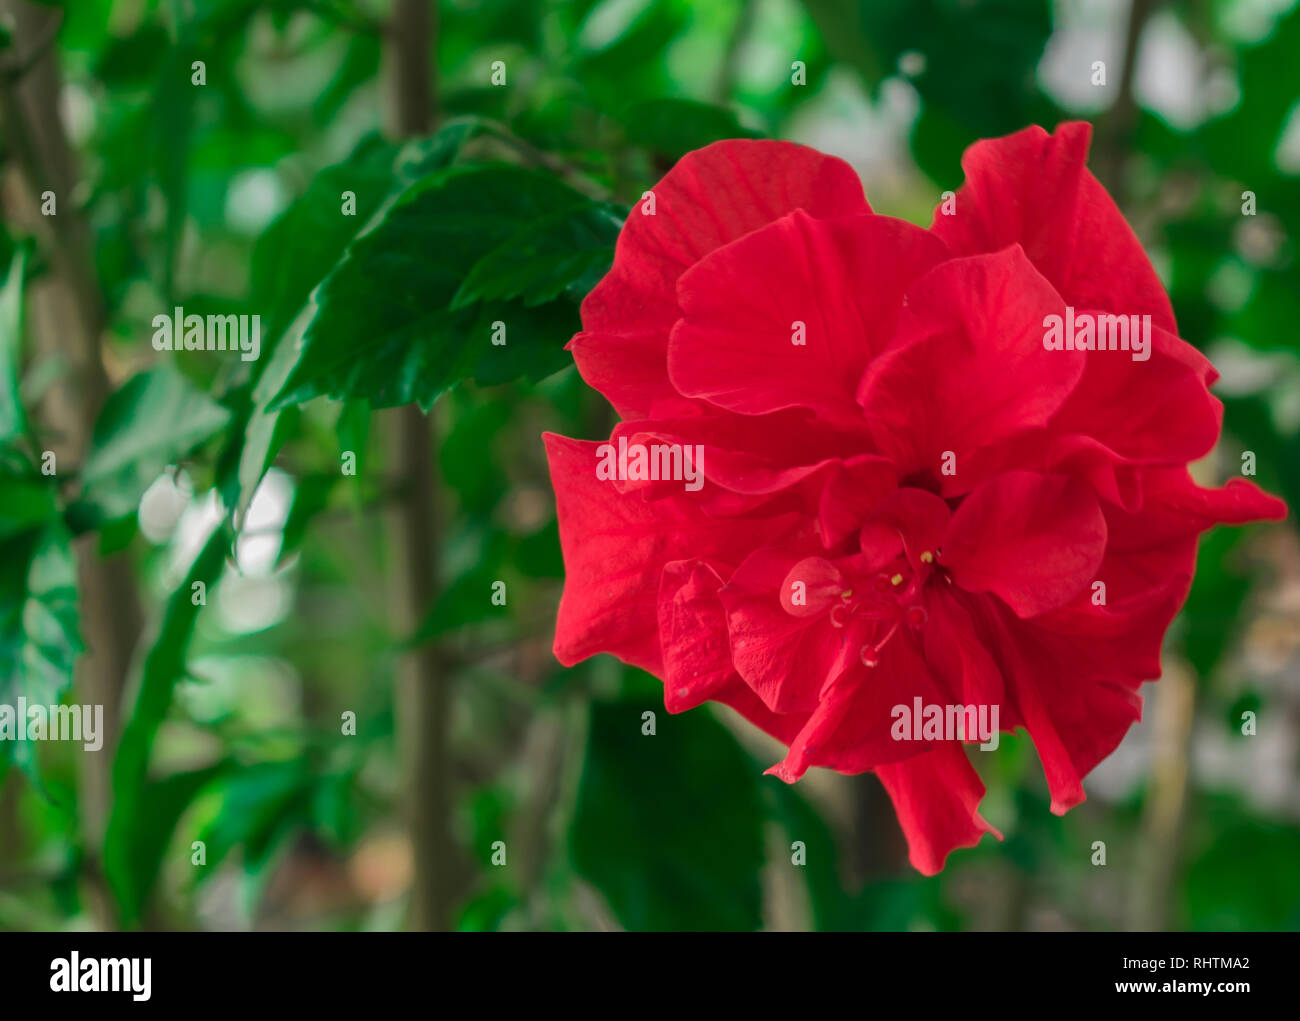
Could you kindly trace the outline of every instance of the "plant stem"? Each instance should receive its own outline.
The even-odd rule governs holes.
[[[50,22],[62,13],[11,0],[0,0],[0,13],[12,16],[22,75],[20,80],[0,83],[0,105],[6,137],[14,140],[17,173],[9,174],[5,194],[7,217],[35,234],[49,253],[51,272],[29,289],[30,324],[42,355],[64,361],[69,371],[43,400],[42,417],[51,435],[62,438],[55,450],[58,466],[83,462],[96,418],[111,389],[99,350],[104,313],[88,230],[72,199],[79,174],[59,116],[60,74],[55,50],[45,43],[51,36]],[[77,701],[104,706],[104,746],[99,752],[81,757],[79,813],[96,920],[104,928],[114,927],[115,914],[107,894],[99,882],[98,856],[111,805],[111,765],[120,725],[121,699],[140,627],[140,612],[133,579],[125,557],[98,558],[93,533],[83,537],[76,546],[82,631],[87,652],[77,661]],[[41,194],[53,191],[58,210],[55,216],[41,216]]]
[[[1128,914],[1129,928],[1134,931],[1166,931],[1172,922],[1174,882],[1181,862],[1180,846],[1190,792],[1192,739],[1195,722],[1197,693],[1195,675],[1181,670],[1166,670],[1155,694],[1151,734],[1151,770],[1141,824],[1141,839],[1133,872]]]
[[[1128,197],[1123,170],[1132,133],[1136,126],[1138,113],[1134,90],[1138,49],[1143,32],[1150,18],[1160,4],[1160,0],[1131,0],[1117,97],[1115,102],[1102,120],[1098,128],[1093,162],[1098,177],[1121,208],[1125,205]]]
[[[399,664],[395,706],[406,774],[407,818],[413,858],[413,875],[408,924],[415,930],[445,931],[450,925],[451,902],[455,887],[452,865],[453,845],[450,822],[449,680],[438,646],[431,641],[404,654]],[[408,487],[393,516],[393,597],[394,619],[402,635],[411,634],[436,595],[441,511],[434,472],[435,422],[412,403],[391,413],[390,423],[396,464]],[[434,82],[430,54],[435,36],[434,12],[429,0],[396,0],[384,50],[388,73],[390,132],[399,138],[423,134],[432,129],[434,118]]]

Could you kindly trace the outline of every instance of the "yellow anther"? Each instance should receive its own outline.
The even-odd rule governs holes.
[[[895,574],[890,580],[892,585],[897,586],[901,584],[903,580],[903,576],[901,574]]]
[[[847,601],[852,597],[852,589],[848,590],[844,590],[841,594],[841,599]]]
[[[927,550],[922,552],[919,557],[920,561],[928,564],[933,562],[934,558],[933,553]]]

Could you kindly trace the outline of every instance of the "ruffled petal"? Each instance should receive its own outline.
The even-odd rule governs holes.
[[[921,558],[927,554],[933,555],[943,542],[951,519],[951,511],[943,499],[925,490],[904,486],[891,492],[876,505],[868,516],[860,535],[862,551],[870,561],[875,561],[879,551],[891,548],[893,543],[881,543],[882,527],[897,537],[913,570],[919,572],[928,571]]]
[[[870,365],[857,392],[880,453],[891,458],[903,477],[917,472],[940,484],[953,473],[970,481],[969,467],[980,449],[1024,430],[1045,424],[1063,403],[1084,373],[1084,352],[1045,350],[1042,324],[1047,315],[1063,315],[1065,305],[1017,246],[992,255],[949,260],[924,276],[910,289],[894,345]]]
[[[795,407],[812,408],[820,420],[862,427],[861,410],[854,401],[857,383],[868,363],[891,339],[906,290],[913,280],[945,258],[947,249],[931,234],[903,221],[876,215],[820,220],[800,210],[712,253],[682,275],[677,286],[683,317],[673,331],[668,350],[669,376],[678,392],[742,414],[754,415]]]
[[[1077,308],[1098,308],[1121,314],[1150,314],[1155,326],[1177,333],[1170,301],[1141,245],[1115,203],[1085,165],[1092,128],[1084,122],[1062,123],[1051,136],[1035,125],[1004,137],[980,141],[969,147],[961,160],[967,183],[956,193],[955,210],[949,216],[937,209],[931,228],[955,253],[970,254],[995,251],[1017,243],[1066,301]]]
[[[1110,534],[1108,550],[1115,553],[1141,552],[1199,534],[1217,524],[1235,525],[1264,520],[1283,520],[1288,513],[1285,503],[1259,489],[1254,483],[1242,478],[1234,478],[1219,490],[1198,486],[1186,468],[1149,469],[1142,474],[1143,503],[1139,512],[1128,513],[1118,508],[1108,508],[1106,513]]]
[[[1018,721],[1004,711],[1005,687],[998,664],[985,645],[984,637],[978,632],[974,619],[950,587],[938,586],[926,601],[928,619],[924,631],[924,656],[933,676],[942,684],[947,704],[999,707],[999,730],[1012,731]]]
[[[694,451],[693,464],[702,471],[707,490],[699,499],[712,513],[733,514],[755,508],[795,487],[806,488],[793,503],[811,513],[818,507],[822,485],[815,477],[828,478],[842,461],[856,457],[862,445],[862,438],[824,428],[797,411],[747,417],[723,413],[617,423],[609,441],[620,450],[625,442],[629,451],[639,445],[676,444]],[[614,482],[621,492],[641,491],[650,496],[681,493],[682,482],[629,479]],[[877,457],[882,475],[894,478],[888,463]]]
[[[775,548],[757,550],[741,564],[719,596],[726,610],[733,662],[739,674],[771,710],[782,713],[816,711],[823,688],[856,660],[860,648],[867,640],[868,623],[856,620],[843,627],[833,627],[828,614],[796,615],[785,610],[783,587],[792,583],[791,572],[800,561],[811,565],[807,588],[814,589],[824,578],[823,561],[812,560]]]
[[[816,218],[870,213],[857,173],[847,163],[791,142],[729,139],[685,155],[653,189],[655,214],[647,216],[645,199],[634,205],[619,237],[611,270],[584,300],[581,311],[584,328],[569,344],[582,377],[609,400],[624,419],[648,416],[657,399],[672,396],[666,361],[668,334],[679,315],[676,296],[677,277],[711,251],[800,208]]]
[[[1051,811],[1059,816],[1086,799],[1081,779],[1119,744],[1131,725],[1140,718],[1141,700],[1132,686],[1094,674],[1083,661],[1069,659],[1070,645],[1058,643],[1055,636],[1032,623],[1019,620],[1005,608],[989,603],[985,607],[998,647],[998,656],[1008,688],[1008,696],[1037,750],[1051,796]]]
[[[690,558],[737,563],[753,548],[762,547],[799,524],[799,515],[789,514],[750,518],[742,522],[708,517],[683,497],[647,501],[635,495],[621,495],[610,482],[597,479],[598,443],[576,440],[544,433],[552,482],[556,495],[560,538],[567,574],[557,620],[554,653],[560,662],[568,666],[599,652],[610,652],[626,662],[662,676],[663,663],[658,634],[658,603],[661,572],[668,562]]]
[[[681,560],[666,564],[661,575],[658,598],[658,632],[662,651],[665,706],[673,714],[698,706],[724,688],[736,676],[731,661],[725,617],[718,593],[724,581],[715,567],[701,561]]]
[[[909,636],[901,633],[882,647],[878,666],[869,669],[855,662],[824,689],[816,708],[790,745],[784,760],[765,771],[789,783],[795,783],[810,767],[820,766],[855,775],[894,762],[925,754],[936,742],[920,740],[897,740],[893,733],[893,710],[899,706],[911,707],[916,697],[926,705],[941,704],[940,689],[930,676],[925,662]]]
[[[1002,835],[979,815],[977,807],[986,791],[960,744],[950,742],[933,748],[919,755],[891,764],[878,767],[875,771],[891,798],[908,844],[910,863],[926,876],[941,872],[948,854],[954,849],[975,846],[985,832],[992,832],[1000,841]]]
[[[994,592],[1021,617],[1031,617],[1066,604],[1092,581],[1106,551],[1107,522],[1091,489],[1076,479],[1062,475],[1041,475],[1030,472],[1007,472],[984,483],[967,497],[954,514],[942,543],[942,561],[956,584],[970,593]]]
[[[1091,448],[1103,454],[1112,463],[1159,465],[1183,465],[1206,454],[1218,440],[1222,419],[1222,404],[1209,393],[1202,372],[1188,361],[1183,349],[1191,347],[1170,333],[1154,327],[1150,340],[1150,357],[1144,361],[1134,361],[1128,351],[1096,351],[1087,353],[1085,370],[1078,384],[1047,427],[1055,438],[1049,460],[1060,464],[1080,449]]]
[[[897,486],[897,474],[891,462],[877,455],[863,454],[836,463],[829,473],[820,494],[818,510],[819,528],[823,544],[829,549],[834,547],[859,530],[862,523]]]

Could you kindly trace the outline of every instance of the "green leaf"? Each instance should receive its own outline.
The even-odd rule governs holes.
[[[77,572],[69,535],[61,523],[54,522],[40,534],[28,570],[28,596],[23,611],[23,626],[26,638],[22,666],[25,693],[30,700],[49,705],[56,704],[71,684],[74,662],[83,647],[78,631]]]
[[[1230,565],[1232,551],[1242,542],[1244,533],[1237,529],[1216,528],[1201,537],[1198,553],[1198,568],[1182,612],[1183,634],[1186,655],[1202,679],[1208,678],[1236,632],[1250,585],[1248,578],[1234,571]]]
[[[1186,881],[1187,928],[1201,932],[1264,931],[1293,931],[1300,926],[1300,872],[1294,865],[1300,858],[1300,828],[1287,821],[1261,817],[1240,805],[1240,799],[1203,794],[1190,818],[1203,821],[1184,842],[1191,852]]]
[[[283,529],[278,561],[283,563],[285,559],[298,550],[306,538],[309,524],[328,504],[331,495],[342,476],[336,471],[307,475],[295,481],[293,500]]]
[[[662,95],[674,85],[664,56],[669,47],[691,24],[693,17],[691,5],[683,0],[650,0],[644,3],[623,6],[620,16],[625,17],[630,9],[636,15],[612,41],[591,52],[582,53],[572,66],[573,73],[602,108],[613,109],[630,95],[637,96]],[[579,34],[579,47],[583,46],[590,33],[585,31]]]
[[[493,550],[487,556],[487,563],[478,564],[446,585],[413,636],[408,640],[410,645],[419,645],[468,625],[495,618],[509,618],[509,609],[492,604],[493,583],[500,578],[501,572],[497,565],[504,538],[498,533],[492,543]]]
[[[346,162],[323,170],[299,199],[272,226],[254,254],[254,267],[266,276],[255,302],[269,309],[270,325],[267,346],[273,353],[260,368],[232,470],[222,484],[223,495],[239,527],[254,491],[282,445],[294,421],[285,408],[271,405],[298,363],[303,331],[316,313],[312,293],[343,256],[349,244],[403,184],[440,169],[455,159],[465,141],[479,129],[477,123],[469,120],[450,121],[430,138],[411,140],[400,147],[364,142]],[[343,215],[343,191],[354,192],[357,215]],[[300,238],[313,238],[306,254]]]
[[[192,595],[196,581],[211,590],[225,562],[228,540],[225,530],[217,527],[207,539],[182,582],[167,602],[158,635],[145,659],[140,683],[119,742],[112,772],[113,808],[106,832],[103,852],[105,873],[116,900],[123,925],[132,926],[140,920],[156,875],[152,850],[160,839],[150,815],[155,812],[148,780],[149,761],[156,733],[170,706],[176,682],[184,675],[188,648],[200,609]]]
[[[549,175],[504,164],[449,168],[414,185],[374,229],[353,243],[345,260],[320,287],[317,312],[307,328],[296,365],[271,406],[277,408],[322,396],[368,399],[375,408],[416,402],[426,410],[444,390],[468,376],[490,383],[558,368],[569,320],[545,313],[534,316],[523,306],[449,310],[463,280],[478,261],[530,225],[537,225],[554,213],[581,205],[583,196]],[[506,325],[506,344],[495,347],[490,343],[494,321]]]
[[[173,296],[176,261],[187,211],[186,196],[189,175],[189,155],[191,132],[195,121],[194,112],[199,90],[191,85],[192,63],[202,52],[195,44],[192,26],[187,22],[180,27],[181,41],[167,48],[155,86],[149,122],[153,130],[151,144],[153,168],[166,206],[162,252],[162,293],[170,301]]]
[[[1240,99],[1229,112],[1205,125],[1199,133],[1208,158],[1216,173],[1242,182],[1261,196],[1261,203],[1267,205],[1267,191],[1260,182],[1273,178],[1276,168],[1275,149],[1285,129],[1300,83],[1300,66],[1294,58],[1300,43],[1300,11],[1293,9],[1278,21],[1273,31],[1258,44],[1241,47],[1235,55]]]
[[[359,470],[362,466],[367,452],[370,429],[370,408],[365,401],[344,402],[336,423],[336,433],[340,452],[351,451],[356,455]]]
[[[0,288],[0,442],[10,441],[27,433],[26,416],[21,402],[19,389],[23,311],[24,249],[20,248],[15,252],[4,283]]]
[[[401,147],[371,138],[360,145],[345,162],[320,170],[305,190],[259,238],[253,253],[251,276],[255,283],[252,304],[263,313],[267,323],[266,347],[270,347],[288,327],[318,283],[331,271],[352,238],[361,230],[389,196],[395,183],[394,163]],[[352,199],[345,214],[345,192]]]
[[[28,532],[52,518],[57,510],[54,489],[46,479],[30,474],[15,475],[6,471],[0,477],[0,539],[5,540]]]
[[[110,397],[95,424],[90,449],[82,474],[83,490],[79,501],[104,521],[134,512],[144,491],[167,465],[175,463],[227,424],[231,413],[170,368],[160,367],[140,373]]]
[[[585,202],[577,206],[557,212],[523,228],[473,266],[452,301],[451,308],[458,309],[482,300],[520,299],[527,306],[537,306],[570,291],[580,299],[608,270],[613,260],[614,248],[624,217],[615,205]]]
[[[228,506],[233,507],[236,527],[240,529],[245,514],[258,485],[275,458],[294,422],[293,408],[283,412],[271,409],[270,402],[282,386],[296,362],[295,337],[306,317],[305,310],[285,337],[274,347],[272,356],[257,380],[252,392],[252,406],[245,416],[232,471],[222,484],[223,498]]]
[[[687,99],[666,98],[647,100],[634,104],[625,111],[620,119],[630,143],[647,147],[659,155],[675,160],[688,152],[724,139],[761,137],[760,133],[743,127],[734,113],[724,108]]]
[[[0,703],[13,705],[18,696],[25,696],[31,704],[58,705],[71,686],[76,658],[84,648],[78,631],[77,574],[69,534],[58,518],[51,518],[43,528],[0,542]],[[39,786],[34,749],[30,742],[4,742],[0,744]]]
[[[172,775],[159,780],[146,780],[137,797],[149,809],[134,817],[135,828],[130,837],[130,855],[122,871],[123,860],[118,858],[111,881],[121,904],[123,920],[129,924],[139,919],[162,870],[164,857],[181,817],[200,794],[228,771],[230,764],[223,762],[215,765]]]
[[[437,458],[443,480],[456,494],[462,509],[470,514],[487,516],[507,490],[508,482],[503,476],[500,465],[498,440],[509,424],[519,404],[508,398],[476,400],[458,400],[451,416],[453,424],[443,440]]]
[[[207,865],[204,875],[212,875],[216,866],[238,846],[244,849],[245,867],[252,871],[269,860],[279,838],[295,825],[306,824],[312,817],[315,781],[305,761],[296,759],[261,762],[230,774],[218,787],[221,805],[214,819],[200,832],[199,839],[206,843]]]
[[[758,786],[759,770],[722,725],[702,710],[674,716],[650,699],[624,699],[618,703],[593,705],[588,746],[570,838],[574,867],[603,893],[620,922],[630,930],[755,930],[761,923],[760,871],[763,863],[763,812]],[[657,734],[642,736],[642,712],[656,712]]]
[[[525,577],[563,579],[564,567],[559,538],[557,519],[552,518],[546,525],[529,535],[520,538],[516,544],[511,560],[512,566]]]
[[[493,887],[474,897],[460,909],[454,931],[465,932],[488,932],[497,931],[504,917],[518,905],[518,897],[511,891],[499,886]]]

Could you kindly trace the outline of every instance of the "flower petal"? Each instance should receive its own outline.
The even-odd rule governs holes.
[[[855,660],[823,692],[814,712],[791,743],[785,759],[764,772],[792,784],[811,767],[819,766],[854,775],[926,753],[936,742],[919,740],[899,740],[894,737],[895,706],[911,707],[916,697],[928,705],[941,703],[940,689],[930,675],[925,662],[908,634],[899,633],[881,648],[878,666],[867,669]]]
[[[955,253],[970,254],[995,251],[1019,243],[1033,263],[1069,304],[1125,314],[1151,314],[1154,325],[1171,332],[1177,332],[1170,301],[1141,245],[1115,203],[1085,165],[1092,128],[1083,121],[1060,124],[1052,136],[1036,125],[1001,138],[979,141],[968,148],[961,160],[967,182],[956,194],[954,213],[945,216],[942,205],[936,212],[931,228]]]
[[[869,212],[859,177],[848,163],[791,142],[729,139],[685,155],[653,189],[654,215],[646,215],[644,199],[633,207],[618,240],[612,269],[584,300],[581,311],[584,328],[569,344],[582,377],[610,400],[622,418],[645,418],[658,398],[672,395],[665,362],[669,332],[679,316],[676,295],[677,277],[710,252],[799,208],[816,217],[852,215]]]
[[[891,462],[877,455],[863,454],[835,463],[822,489],[818,508],[819,528],[823,543],[829,550],[860,529],[863,523],[886,496],[897,487],[897,474]]]
[[[856,620],[841,628],[833,627],[828,615],[796,616],[783,609],[784,587],[797,563],[817,564],[816,557],[809,560],[781,549],[771,548],[757,550],[740,565],[719,595],[726,610],[733,662],[739,674],[771,710],[782,713],[816,711],[822,689],[856,659],[870,625]],[[812,590],[825,572],[818,565],[808,587]]]
[[[1283,520],[1287,514],[1286,504],[1259,489],[1254,483],[1242,478],[1231,479],[1222,489],[1208,489],[1197,485],[1185,467],[1164,469],[1148,469],[1142,473],[1143,504],[1139,512],[1127,513],[1119,509],[1107,508],[1107,520],[1112,535],[1108,550],[1118,553],[1137,552],[1168,545],[1179,539],[1197,535],[1217,524],[1237,525],[1260,520]]]
[[[1084,352],[1045,350],[1042,324],[1047,314],[1064,315],[1064,304],[1049,283],[1038,274],[1017,246],[991,255],[949,260],[927,274],[911,287],[893,346],[871,364],[857,392],[880,453],[890,457],[904,477],[917,472],[940,484],[955,471],[961,477],[980,449],[1028,428],[1044,425],[1067,398],[1084,372]]]
[[[861,410],[855,402],[856,385],[867,364],[891,339],[907,286],[946,256],[946,249],[933,235],[904,221],[873,215],[820,220],[800,210],[712,253],[682,275],[677,286],[683,317],[673,331],[668,350],[669,377],[679,392],[749,416],[798,406],[814,409],[820,419],[861,426]]]
[[[1072,393],[1049,423],[1049,430],[1057,439],[1053,446],[1053,460],[1062,461],[1074,451],[1090,447],[1106,454],[1115,463],[1183,465],[1208,453],[1218,439],[1222,418],[1222,404],[1209,393],[1202,373],[1187,360],[1182,349],[1191,345],[1157,327],[1152,330],[1150,356],[1146,361],[1135,361],[1124,351],[1089,351],[1084,372]]]
[[[950,742],[938,746],[919,755],[894,763],[877,767],[875,771],[890,796],[908,844],[910,864],[927,876],[941,872],[948,854],[956,848],[975,846],[986,831],[1001,840],[1003,836],[978,814],[978,806],[986,790],[970,763],[962,745]]]
[[[1009,697],[1036,747],[1051,794],[1051,811],[1059,816],[1086,799],[1081,779],[1120,743],[1132,723],[1140,718],[1141,700],[1133,687],[1108,678],[1095,676],[1081,661],[1068,659],[1065,648],[1050,641],[1051,635],[1031,622],[1018,620],[1008,609],[987,602],[987,620],[992,622]]]
[[[958,594],[949,586],[937,586],[926,602],[928,618],[924,631],[924,655],[931,672],[942,685],[948,697],[948,704],[999,707],[999,730],[1012,731],[1016,721],[1006,713],[1004,683],[999,669],[970,613],[958,599]]]
[[[873,560],[873,542],[879,542],[879,525],[886,525],[901,541],[903,550],[914,571],[924,571],[921,555],[935,551],[942,543],[951,518],[951,511],[943,499],[925,490],[904,486],[891,492],[873,509],[861,533],[862,552]]]
[[[1092,491],[1080,481],[1064,475],[1041,475],[1030,472],[1007,472],[984,483],[968,496],[954,514],[942,544],[942,561],[955,583],[968,592],[994,592],[1021,617],[1031,617],[1067,603],[1092,581],[1105,553],[1107,536],[1106,520]]]
[[[610,652],[626,662],[661,676],[663,664],[658,633],[658,603],[661,572],[668,562],[690,558],[737,563],[752,549],[763,546],[798,524],[798,515],[788,514],[749,518],[743,522],[710,518],[683,497],[647,501],[636,495],[621,495],[611,484],[596,477],[598,443],[576,440],[544,433],[552,482],[556,494],[560,539],[567,575],[557,619],[554,655],[568,666],[599,652]]]
[[[659,639],[662,650],[665,706],[673,714],[694,707],[713,696],[737,676],[731,661],[724,611],[717,594],[724,582],[714,567],[701,561],[682,560],[666,563],[661,576],[658,600]]]
[[[726,493],[710,491],[702,498],[713,512],[726,513],[753,509],[772,497],[807,482],[809,491],[801,504],[811,511],[817,507],[822,485],[814,476],[828,477],[844,459],[854,458],[861,446],[862,437],[827,429],[801,412],[785,412],[759,416],[743,416],[715,412],[681,417],[617,423],[609,440],[617,449],[624,440],[630,451],[634,445],[675,444],[700,448],[694,463],[702,469],[705,480]],[[614,483],[621,492],[642,491],[648,494],[682,492],[682,482],[659,482],[643,480],[621,480]],[[881,458],[874,459],[892,477],[892,472]]]

